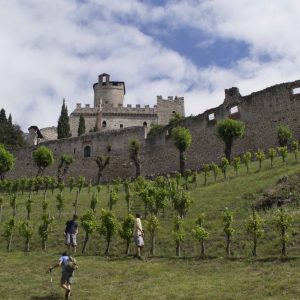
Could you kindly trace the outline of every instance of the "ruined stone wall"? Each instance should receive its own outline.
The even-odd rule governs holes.
[[[277,126],[281,124],[287,125],[292,129],[295,139],[300,140],[300,94],[295,94],[295,88],[300,87],[300,81],[280,84],[252,94],[242,97],[237,88],[225,89],[225,99],[223,104],[218,107],[209,110],[195,117],[189,117],[180,122],[180,125],[190,129],[192,136],[192,144],[187,153],[186,168],[200,169],[204,163],[219,162],[224,155],[224,145],[216,136],[216,122],[228,117],[243,121],[246,125],[245,137],[234,142],[231,156],[237,156],[249,150],[254,151],[260,148],[266,150],[270,147],[277,146]],[[89,179],[95,180],[97,176],[97,168],[94,160],[97,155],[105,154],[107,145],[110,144],[112,148],[110,164],[104,172],[104,180],[109,180],[116,177],[134,177],[135,169],[128,157],[128,147],[130,139],[134,137],[139,138],[141,146],[142,175],[148,175],[169,172],[179,170],[179,154],[170,136],[170,128],[167,126],[159,131],[155,136],[144,140],[144,131],[143,127],[126,128],[109,132],[95,133],[74,138],[46,142],[42,144],[51,148],[55,154],[56,164],[48,170],[45,174],[55,175],[57,170],[57,162],[61,154],[70,154],[74,156],[75,160],[70,169],[69,175],[75,176],[82,175]],[[14,153],[16,157],[16,168],[7,175],[12,179],[23,175],[35,175],[37,170],[32,161],[31,154],[34,148],[25,148]],[[90,146],[92,150],[92,158],[83,158],[85,146]]]

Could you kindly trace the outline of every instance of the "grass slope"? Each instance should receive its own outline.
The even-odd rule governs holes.
[[[257,172],[257,163],[252,163],[250,173],[246,174],[245,169],[242,165],[238,177],[231,169],[228,180],[223,180],[220,175],[215,184],[210,176],[208,186],[202,186],[203,177],[199,175],[197,188],[190,191],[193,203],[184,223],[186,238],[182,245],[182,258],[175,258],[175,246],[171,236],[172,226],[171,218],[173,213],[170,208],[166,210],[165,218],[160,217],[161,226],[157,236],[157,249],[155,257],[149,258],[143,262],[137,261],[123,255],[125,244],[117,235],[113,241],[112,254],[109,258],[103,256],[105,246],[103,238],[95,232],[88,247],[88,254],[84,256],[78,255],[79,270],[77,272],[74,287],[73,299],[299,299],[298,271],[300,266],[299,211],[295,205],[287,206],[294,219],[294,227],[288,247],[289,258],[280,258],[280,243],[278,233],[272,222],[274,215],[274,209],[260,214],[266,220],[265,229],[265,236],[258,241],[258,259],[251,259],[251,242],[246,234],[245,223],[251,213],[249,195],[260,196],[266,189],[275,185],[279,178],[285,175],[291,176],[299,172],[299,165],[295,164],[291,155],[285,165],[278,157],[272,170],[269,161],[265,161],[261,171]],[[0,291],[1,299],[51,299],[50,276],[44,272],[53,264],[64,249],[63,240],[64,223],[72,214],[75,191],[70,194],[65,188],[66,207],[61,220],[55,219],[49,239],[47,254],[40,251],[40,241],[36,231],[31,243],[32,253],[23,253],[24,241],[16,231],[13,241],[13,249],[10,254],[5,251],[6,242],[0,237],[0,258],[1,262],[0,283]],[[199,246],[192,238],[191,230],[194,225],[194,220],[201,211],[206,215],[205,226],[211,235],[206,243],[208,259],[198,260]],[[224,238],[221,214],[226,205],[234,214],[234,226],[236,230],[232,246],[233,259],[225,259]],[[42,211],[41,202],[43,197],[41,192],[34,196],[32,218],[36,228],[40,221]],[[91,196],[85,188],[80,196],[79,214],[83,212],[89,207]],[[114,211],[121,220],[126,214],[124,195],[122,192]],[[18,204],[17,219],[21,220],[25,218],[25,203],[27,195],[18,195]],[[3,233],[3,224],[11,215],[12,211],[9,205],[9,199],[5,194],[4,203],[4,219],[0,224],[0,232]],[[53,281],[56,299],[62,299],[62,292],[59,287],[59,270],[55,270]],[[107,208],[108,194],[104,186],[101,192],[101,199],[97,211],[98,216],[102,207]],[[55,195],[48,192],[49,208],[53,215],[57,215],[55,207]],[[144,255],[148,256],[149,242],[147,234]],[[78,238],[80,247],[83,240],[83,232],[81,231]],[[142,208],[138,201],[134,206]]]

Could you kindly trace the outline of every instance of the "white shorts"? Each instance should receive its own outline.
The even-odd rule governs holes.
[[[74,234],[66,233],[65,239],[65,243],[66,245],[77,246],[76,234]]]

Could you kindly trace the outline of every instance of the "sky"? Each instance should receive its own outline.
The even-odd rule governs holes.
[[[20,125],[26,133],[29,126],[35,125],[40,128],[56,126],[64,97],[70,114],[75,108],[77,103],[93,105],[93,85],[101,73],[109,73],[112,81],[124,81],[126,85],[125,104],[156,105],[156,95],[185,97],[186,116],[197,115],[224,102],[224,89],[237,86],[243,96],[278,83],[300,80],[300,0],[294,0],[158,0],[9,0],[0,0],[0,108],[4,108],[7,114],[11,113],[14,121]]]

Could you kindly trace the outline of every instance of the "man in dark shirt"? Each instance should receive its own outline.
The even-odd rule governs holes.
[[[73,254],[76,253],[77,239],[78,229],[78,225],[76,221],[78,217],[75,213],[73,216],[73,219],[66,222],[65,235],[65,244],[67,245],[68,249],[69,252],[70,250],[70,246],[72,246],[73,250]]]

